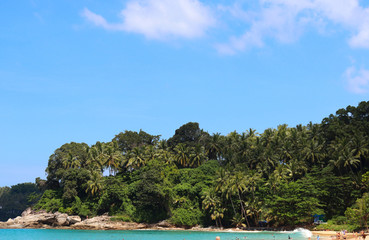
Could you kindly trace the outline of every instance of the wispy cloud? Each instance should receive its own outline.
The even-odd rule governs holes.
[[[331,23],[335,26],[339,25],[352,33],[349,41],[350,47],[361,48],[369,48],[369,8],[362,7],[357,0],[261,0],[257,0],[257,10],[247,10],[248,7],[241,4],[236,4],[230,7],[221,6],[220,9],[227,11],[244,23],[245,29],[242,35],[230,37],[228,42],[215,45],[219,52],[231,54],[251,48],[263,46],[266,39],[275,39],[280,42],[285,43],[296,42],[308,27],[316,28],[320,31],[327,25]]]
[[[347,89],[351,92],[357,94],[361,94],[368,93],[369,91],[369,70],[363,69],[359,69],[359,71],[356,67],[352,66],[345,71],[346,82],[347,84]]]
[[[229,28],[234,28],[235,34],[226,36],[228,40],[214,44],[216,49],[222,54],[232,54],[252,48],[259,48],[265,46],[268,38],[283,43],[291,43],[296,41],[307,31],[312,29],[320,33],[325,31],[332,32],[343,29],[349,33],[348,44],[354,48],[364,48],[369,49],[369,7],[360,6],[360,0],[247,0],[234,0],[228,5],[220,5],[216,8],[212,8],[198,0],[129,0],[123,9],[119,11],[118,17],[122,20],[115,23],[109,22],[102,16],[86,8],[82,12],[82,16],[94,25],[110,31],[124,31],[143,35],[149,39],[164,40],[172,38],[183,38],[192,39],[204,36],[210,27],[214,27],[217,23],[228,24],[224,17],[228,20],[230,16],[235,20],[235,27],[229,22]]]
[[[90,10],[86,8],[81,12],[82,16],[95,25],[106,29],[109,30],[124,30],[124,28],[123,24],[113,24],[109,23],[101,16],[90,11]]]
[[[123,31],[141,34],[150,39],[164,40],[173,37],[179,37],[191,39],[201,37],[205,34],[208,29],[215,24],[215,20],[210,9],[197,0],[179,0],[175,1],[171,0],[131,0],[120,13],[119,17],[123,20],[119,23],[109,23],[104,17],[93,12],[86,8],[82,12],[82,16],[95,25],[103,28],[107,30]]]

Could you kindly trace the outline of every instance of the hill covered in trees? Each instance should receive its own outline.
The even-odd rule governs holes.
[[[156,222],[166,219],[178,226],[208,225],[247,227],[258,226],[263,220],[267,221],[269,226],[292,226],[311,223],[313,214],[324,215],[327,220],[331,219],[350,224],[352,229],[365,228],[369,217],[369,102],[362,102],[356,107],[349,106],[325,118],[318,124],[298,125],[292,128],[282,124],[275,129],[266,129],[262,134],[250,129],[242,133],[232,132],[225,136],[218,133],[210,134],[200,128],[198,123],[190,122],[177,129],[172,137],[167,140],[140,130],[139,132],[127,131],[119,133],[109,142],[98,142],[91,146],[84,143],[65,143],[50,156],[46,170],[47,175],[46,190],[34,208],[76,214],[84,217],[102,214],[107,212],[120,220],[142,222]]]

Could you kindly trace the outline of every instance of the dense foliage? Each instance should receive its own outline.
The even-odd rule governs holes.
[[[356,107],[351,106],[340,110],[326,118],[319,124],[310,123],[306,126],[298,125],[292,128],[282,124],[275,129],[266,129],[261,135],[252,129],[240,133],[232,132],[225,136],[217,133],[212,135],[200,129],[198,123],[187,123],[176,130],[174,136],[167,140],[160,140],[160,136],[151,135],[141,130],[140,132],[127,131],[117,134],[111,142],[104,143],[100,142],[90,146],[84,143],[67,143],[56,150],[50,157],[47,169],[47,190],[34,208],[78,214],[82,216],[101,214],[107,212],[119,220],[145,222],[156,222],[166,219],[179,226],[207,225],[248,227],[259,226],[261,221],[266,220],[270,226],[290,226],[311,223],[313,214],[323,214],[327,220],[336,218],[340,216],[358,227],[366,227],[368,222],[369,136],[369,102],[362,102]]]
[[[42,194],[42,187],[39,185],[43,183],[43,181],[39,179],[36,179],[37,184],[29,183],[24,183],[15,185],[11,187],[4,187],[0,188],[0,221],[5,221],[9,219],[9,218],[13,218],[18,216],[28,207],[34,204],[38,201]]]

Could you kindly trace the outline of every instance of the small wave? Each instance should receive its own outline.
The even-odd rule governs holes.
[[[305,238],[309,238],[309,237],[311,238],[313,234],[312,233],[310,230],[302,228],[298,228],[292,231],[281,231],[278,233],[287,234],[297,234],[301,235]]]
[[[298,228],[293,231],[295,233],[300,233],[306,238],[312,237],[312,232],[310,230],[302,228]]]

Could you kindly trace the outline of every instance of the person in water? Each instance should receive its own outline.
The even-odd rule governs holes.
[[[218,236],[217,235],[215,240],[220,240],[220,237]]]

